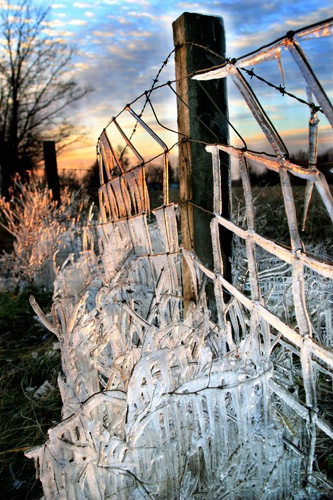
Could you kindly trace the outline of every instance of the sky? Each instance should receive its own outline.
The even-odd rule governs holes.
[[[58,159],[59,168],[88,168],[94,163],[97,138],[112,117],[117,115],[125,106],[150,87],[161,65],[173,48],[172,24],[184,11],[223,17],[226,35],[226,56],[232,58],[241,56],[283,35],[290,30],[295,30],[333,16],[332,0],[239,0],[183,2],[174,0],[101,0],[82,2],[60,0],[51,4],[50,26],[55,33],[75,48],[76,53],[70,73],[79,84],[92,86],[94,90],[72,108],[70,112],[72,119],[86,130],[84,141],[73,145],[71,150],[64,151]],[[284,126],[293,136],[294,144],[299,138],[296,148],[300,149],[304,141],[306,123],[299,124],[294,120],[299,111],[293,111],[287,97],[278,95],[279,103],[275,105],[268,100],[273,120],[284,121]],[[321,57],[315,50],[313,59],[318,75],[328,88],[332,87],[332,37],[321,46]],[[176,108],[174,96],[163,91],[156,98],[159,115],[168,126],[176,128]],[[244,127],[246,122],[245,109],[240,97],[232,88],[228,95],[233,99],[232,117]],[[159,84],[174,79],[173,55],[160,75]],[[328,145],[332,138],[326,120],[322,122],[323,134]],[[281,83],[279,75],[272,69],[271,75],[277,85]],[[285,87],[295,90],[295,83],[292,76]],[[304,86],[298,89],[300,96],[305,98]],[[144,100],[135,104],[138,113]],[[167,138],[175,143],[177,138]],[[302,138],[297,134],[302,130]]]

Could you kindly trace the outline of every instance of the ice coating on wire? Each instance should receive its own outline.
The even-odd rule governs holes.
[[[219,144],[208,146],[214,177],[214,213],[210,224],[215,268],[210,269],[201,262],[193,250],[182,248],[178,233],[178,208],[172,204],[154,209],[152,214],[142,165],[126,172],[119,171],[111,144],[102,136],[100,165],[103,178],[100,194],[101,221],[97,228],[102,265],[100,269],[90,252],[83,254],[76,260],[70,258],[58,275],[51,318],[46,318],[32,299],[35,311],[47,327],[61,339],[63,373],[59,381],[63,402],[63,421],[50,430],[46,444],[27,453],[35,459],[47,498],[167,498],[247,498],[249,493],[262,498],[308,497],[319,498],[321,476],[313,466],[318,431],[333,439],[333,429],[317,406],[317,375],[332,378],[333,369],[331,313],[333,266],[306,253],[299,232],[289,175],[295,175],[315,183],[332,219],[332,198],[325,178],[315,169],[305,169],[287,160],[283,143],[250,89],[231,65],[228,71],[275,150],[276,159],[272,160],[250,152]],[[286,247],[261,235],[257,227],[255,207],[246,162],[260,165],[279,173],[291,245]],[[221,216],[220,149],[239,160],[246,208],[245,227]],[[225,276],[221,248],[220,226],[227,228],[240,246],[246,271],[242,285]],[[183,262],[188,266],[194,297],[185,311],[183,296]],[[310,323],[320,314],[318,301],[325,307],[326,330],[320,338]],[[264,251],[275,265],[267,268],[261,266],[260,257]],[[213,282],[215,307],[208,302],[206,289]],[[78,274],[91,277],[89,284],[73,282]],[[291,313],[286,320],[281,312],[288,302]],[[312,288],[314,278],[321,281],[319,291]],[[313,304],[318,308],[313,317]]]

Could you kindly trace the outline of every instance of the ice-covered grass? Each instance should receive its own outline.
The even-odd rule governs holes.
[[[60,421],[61,403],[57,379],[61,366],[60,357],[55,338],[37,321],[29,302],[29,297],[32,293],[44,309],[49,310],[52,301],[53,283],[57,268],[72,254],[74,259],[81,250],[83,227],[81,221],[86,220],[90,202],[86,195],[66,188],[61,191],[61,207],[56,206],[47,187],[32,180],[27,184],[16,183],[15,193],[11,201],[0,200],[0,222],[3,226],[3,232],[11,235],[12,245],[1,244],[0,267],[0,426],[0,445],[1,497],[13,499],[40,498],[42,491],[40,482],[36,480],[33,464],[24,455],[24,451],[45,441],[48,429]]]
[[[83,210],[89,208],[89,198],[82,193],[64,188],[61,193],[61,202],[60,207],[52,200],[51,191],[43,184],[32,179],[29,183],[24,184],[17,182],[15,186],[15,192],[11,200],[0,199],[0,225],[13,237],[13,248],[11,252],[3,252],[0,256],[0,290],[9,290],[22,289],[27,286],[40,286],[51,292],[57,269],[72,252],[77,256],[81,249],[81,237],[82,228],[80,221]]]
[[[302,232],[302,221],[304,206],[304,201],[305,185],[293,185],[293,191],[299,228],[303,242],[307,246],[313,247],[318,246],[319,257],[332,260],[333,258],[333,232],[332,223],[326,209],[320,196],[316,189],[313,192],[306,223],[305,230]],[[285,245],[290,245],[290,240],[283,198],[280,185],[255,186],[252,188],[255,210],[257,227],[257,231],[264,236]],[[243,191],[241,187],[232,187],[232,217],[239,224],[245,226],[245,204],[243,196]]]

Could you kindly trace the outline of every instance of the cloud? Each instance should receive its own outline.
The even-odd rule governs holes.
[[[83,26],[87,25],[87,21],[86,20],[74,19],[67,22],[67,23],[74,26]]]
[[[281,135],[286,138],[289,137],[296,137],[302,135],[306,135],[308,138],[308,131],[309,133],[308,127],[302,127],[304,128],[290,129],[286,129],[281,132]],[[323,132],[328,132],[332,131],[330,125],[324,125],[320,126],[320,131]]]
[[[139,4],[137,5],[147,6],[151,5],[149,1],[145,0],[128,0],[128,3]]]
[[[112,37],[114,36],[114,32],[100,31],[94,31],[92,32],[94,36],[101,37]]]
[[[66,24],[62,21],[58,20],[53,20],[49,21],[45,21],[41,23],[44,26],[46,26],[50,28],[55,28],[60,27],[65,25]]]
[[[95,14],[93,12],[87,11],[86,10],[85,15],[87,17],[91,17],[89,18],[94,17],[95,17]]]
[[[62,30],[58,32],[59,35],[65,37],[70,37],[74,36],[74,32],[66,30]]]
[[[154,35],[154,33],[149,31],[133,30],[134,31],[129,31],[128,34],[129,35],[136,38],[146,38],[150,37]]]
[[[90,8],[92,7],[91,3],[89,4],[90,3],[74,2],[73,7],[76,7],[81,9]]]
[[[318,22],[328,18],[332,17],[332,7],[328,8],[322,7],[324,8],[320,8],[312,13],[311,18],[311,22],[309,19],[309,14],[305,13],[295,19],[296,18],[289,19],[285,22],[288,26],[292,26],[294,28],[301,28],[304,26]]]
[[[130,11],[129,13],[128,11],[128,16],[134,17],[141,18],[145,17],[151,19],[151,20],[158,19],[157,17],[151,14],[146,12],[142,12]]]
[[[177,7],[181,9],[200,9],[200,4],[196,3],[187,3],[183,2],[178,4]]]
[[[120,24],[124,25],[128,25],[132,23],[127,19],[123,17],[119,18],[117,20]]]
[[[86,63],[82,62],[79,62],[74,64],[75,68],[80,69],[78,70],[82,70],[89,69],[90,65]]]
[[[17,11],[21,9],[22,8],[18,5],[13,5],[5,1],[2,1],[0,0],[0,8],[3,9],[11,10],[15,10]]]
[[[53,41],[59,41],[61,38],[61,43],[65,43],[65,42],[64,38],[68,37],[72,37],[74,34],[74,32],[63,30],[54,30],[54,29],[53,25],[50,29],[50,27],[44,28],[43,27],[42,32],[48,36],[51,36],[56,37],[58,38],[53,38]]]
[[[121,59],[126,60],[135,60],[136,58],[131,51],[128,50],[128,46],[121,47],[112,45],[114,46],[108,46],[107,49],[110,54],[116,55],[120,57]]]

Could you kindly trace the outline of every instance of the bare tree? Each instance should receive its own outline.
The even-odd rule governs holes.
[[[73,126],[66,118],[66,110],[68,106],[84,96],[91,89],[81,88],[74,80],[65,77],[73,57],[73,52],[63,41],[56,38],[48,28],[50,7],[35,7],[32,0],[19,0],[14,4],[9,0],[2,9],[0,15],[0,157],[2,180],[1,192],[6,196],[11,182],[11,178],[16,172],[23,174],[39,160],[42,149],[42,140],[51,138],[56,141],[68,139],[73,135]]]

